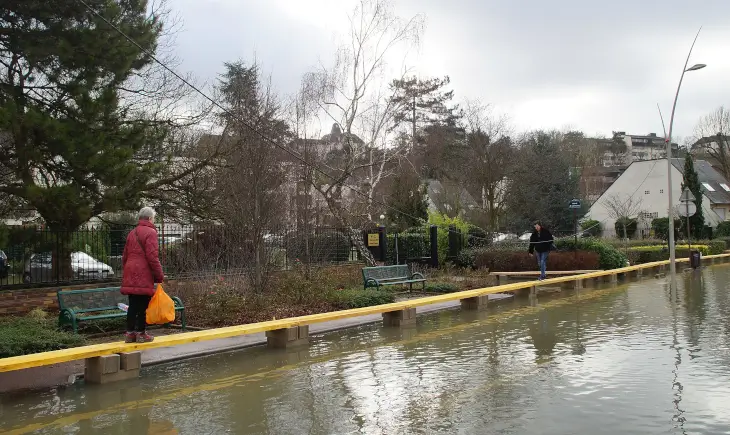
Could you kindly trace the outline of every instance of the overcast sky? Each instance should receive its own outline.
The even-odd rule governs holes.
[[[690,136],[699,117],[721,105],[730,106],[730,0],[623,0],[601,1],[571,0],[395,0],[398,14],[407,18],[419,13],[425,15],[426,25],[421,45],[407,61],[421,77],[450,75],[457,99],[479,99],[509,116],[516,130],[572,127],[593,135],[610,135],[612,131],[625,131],[630,134],[663,133],[655,104],[659,103],[667,121],[684,59],[698,28],[704,26],[689,63],[707,63],[707,69],[687,74],[680,95],[675,122],[675,136]],[[331,60],[354,4],[353,0],[170,0],[170,5],[183,22],[175,50],[183,60],[182,69],[192,72],[202,81],[213,81],[225,61],[257,59],[272,77],[273,84],[282,96],[296,92],[303,74]]]

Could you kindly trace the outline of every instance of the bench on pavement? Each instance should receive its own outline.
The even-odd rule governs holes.
[[[411,273],[409,265],[394,265],[392,266],[387,266],[367,267],[362,269],[363,280],[364,284],[364,289],[371,287],[380,288],[381,286],[394,285],[403,285],[408,284],[411,291],[414,283],[422,283],[424,291],[425,290],[426,280],[424,276],[420,273]]]
[[[60,310],[59,317],[59,327],[71,325],[73,332],[77,333],[79,323],[105,319],[121,318],[126,317],[127,313],[118,307],[119,303],[128,304],[128,298],[120,293],[120,287],[100,288],[76,290],[57,290],[57,297]],[[186,329],[185,308],[182,302],[178,297],[170,296],[175,304],[175,310],[180,312],[180,317],[182,329]]]

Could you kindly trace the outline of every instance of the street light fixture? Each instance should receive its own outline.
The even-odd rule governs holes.
[[[676,255],[674,235],[673,201],[672,170],[672,133],[674,117],[679,93],[685,73],[689,71],[695,71],[705,68],[706,64],[696,64],[691,67],[687,67],[693,49],[702,28],[700,28],[691,46],[684,65],[683,69],[675,95],[669,125],[669,129],[666,140],[666,153],[668,173],[667,177],[668,187],[668,228],[669,232],[668,236],[670,259],[669,258],[670,272],[670,288],[675,290],[676,284]]]

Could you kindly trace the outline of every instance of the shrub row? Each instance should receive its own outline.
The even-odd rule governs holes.
[[[519,252],[514,252],[485,249],[464,250],[457,260],[458,266],[479,269],[486,268],[493,272],[514,271],[514,272],[533,271],[537,268],[535,257],[525,251]],[[594,270],[599,268],[600,262],[600,254],[593,252],[580,250],[572,252],[553,252],[548,256],[548,270]]]
[[[627,252],[629,260],[632,264],[639,264],[651,262],[669,260],[669,250],[667,246],[655,246],[640,246],[629,248]],[[715,255],[723,253],[725,249],[725,242],[716,240],[708,244],[698,245],[692,245],[691,249],[699,251],[703,255]],[[689,245],[677,245],[675,249],[677,258],[685,258],[689,257],[690,251]]]
[[[615,269],[625,267],[628,260],[627,257],[613,246],[600,239],[590,238],[586,238],[578,239],[578,243],[576,247],[574,238],[565,238],[556,240],[555,244],[558,250],[582,250],[596,253],[599,257],[599,268],[604,270]]]
[[[369,289],[365,290],[356,288],[351,289],[345,289],[329,292],[327,296],[328,301],[337,309],[352,309],[384,304],[395,302],[395,296],[393,292],[386,290]]]
[[[81,336],[57,330],[55,322],[51,320],[32,318],[16,318],[11,317],[0,319],[0,358],[16,356],[62,349],[84,345],[84,340]]]

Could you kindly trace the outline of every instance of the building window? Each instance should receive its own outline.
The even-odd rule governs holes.
[[[730,192],[730,188],[727,184],[723,183],[720,183],[720,185],[726,192]]]
[[[649,195],[650,193],[649,189],[648,191],[647,189],[644,193],[645,195]]]
[[[707,183],[702,183],[703,187],[708,191],[711,192],[715,192],[715,190],[712,186]]]
[[[662,189],[661,188],[659,193],[662,194],[664,193],[664,190]]]
[[[643,212],[639,214],[640,219],[650,220],[658,218],[658,212]]]

